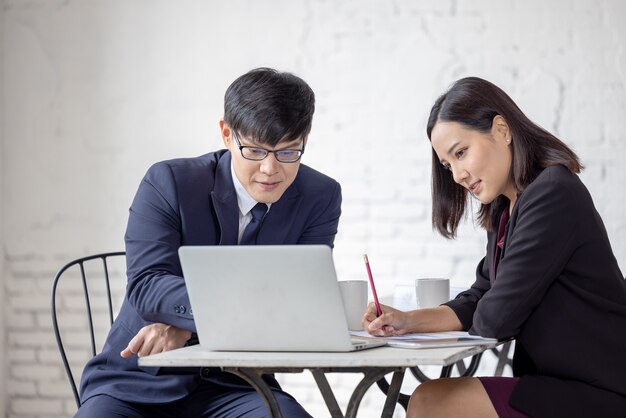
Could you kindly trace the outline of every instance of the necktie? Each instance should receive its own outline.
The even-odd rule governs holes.
[[[263,218],[266,213],[268,208],[266,204],[262,203],[257,203],[251,210],[252,218],[251,222],[246,226],[239,245],[252,245],[256,244],[256,239],[262,223]]]

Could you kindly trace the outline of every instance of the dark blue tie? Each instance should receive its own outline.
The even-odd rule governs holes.
[[[256,239],[259,231],[262,224],[262,221],[266,213],[268,208],[266,204],[262,203],[257,203],[251,210],[252,218],[251,222],[246,226],[239,245],[252,245],[256,244]]]

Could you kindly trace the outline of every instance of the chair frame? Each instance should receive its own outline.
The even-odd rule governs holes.
[[[101,259],[103,264],[104,277],[106,286],[109,320],[111,326],[114,320],[113,313],[112,300],[108,264],[108,259],[112,257],[125,256],[125,251],[119,251],[96,254],[76,259],[68,263],[57,272],[54,278],[52,287],[51,304],[52,323],[58,348],[60,352],[64,367],[69,380],[77,407],[81,405],[79,392],[67,358],[58,323],[56,298],[57,296],[57,286],[65,271],[75,266],[79,265],[81,275],[89,328],[92,356],[96,355],[96,346],[90,295],[84,265],[84,263],[94,260]]]

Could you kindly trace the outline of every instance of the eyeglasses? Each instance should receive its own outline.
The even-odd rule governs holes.
[[[235,140],[243,158],[255,161],[260,161],[266,158],[269,153],[273,153],[277,161],[284,163],[294,163],[299,160],[304,152],[304,145],[302,149],[286,149],[273,151],[261,148],[249,146],[242,146],[234,131],[232,135]]]

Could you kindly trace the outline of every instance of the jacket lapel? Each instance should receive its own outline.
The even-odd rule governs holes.
[[[505,239],[503,248],[499,249],[496,261],[496,247],[498,240],[498,235],[499,223],[495,231],[489,234],[488,242],[489,266],[490,281],[493,286],[494,281],[495,283],[497,270],[494,265],[499,262],[504,256],[506,248],[506,244],[509,240],[510,225],[512,224],[513,212],[505,226],[504,233],[504,239]],[[502,211],[498,213],[497,219],[500,219],[504,210],[508,210],[508,205],[505,205]]]
[[[218,221],[220,228],[220,240],[219,245],[237,245],[238,231],[238,205],[231,172],[231,156],[229,152],[226,152],[223,157],[219,160],[215,175],[215,186],[211,194],[211,199]]]
[[[487,255],[487,260],[489,268],[489,279],[491,284],[493,285],[495,278],[494,262],[495,260],[495,247],[497,239],[497,232],[493,233],[493,232],[488,234]]]
[[[286,243],[286,237],[290,230],[297,216],[303,197],[293,183],[285,192],[278,202],[274,203],[263,221],[261,228],[257,237],[257,244],[262,245],[278,245]]]
[[[215,177],[215,186],[211,194],[211,200],[217,217],[221,232],[219,245],[237,245],[239,224],[238,205],[231,172],[231,155],[228,151],[218,162]],[[264,245],[275,245],[284,244],[287,236],[297,216],[303,197],[295,184],[292,184],[285,192],[278,202],[272,204],[271,208],[264,220],[257,238],[257,244]]]

